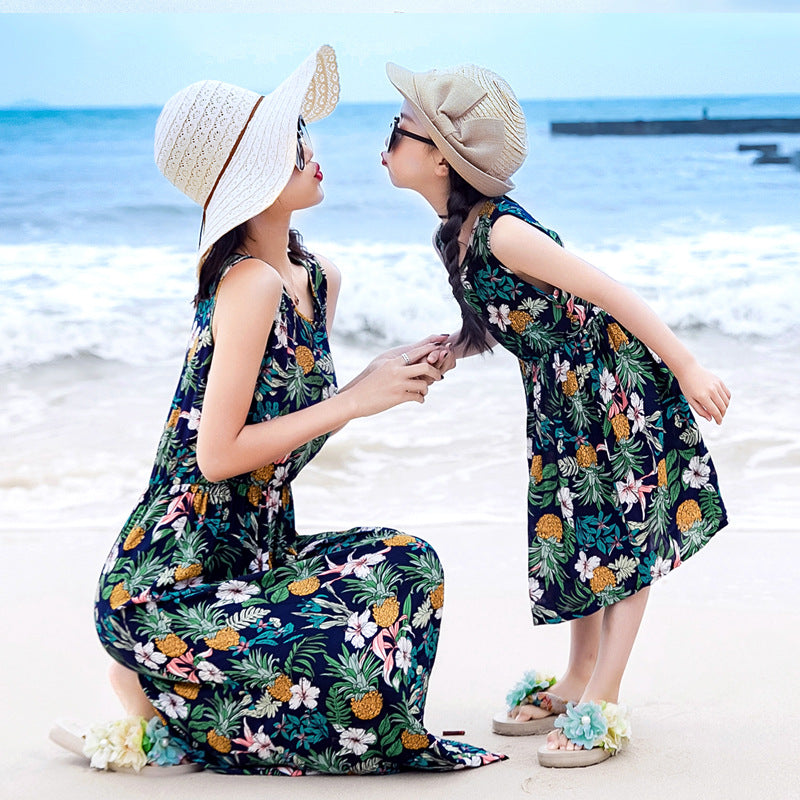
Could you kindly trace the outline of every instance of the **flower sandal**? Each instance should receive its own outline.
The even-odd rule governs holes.
[[[555,675],[529,670],[511,690],[506,697],[507,711],[500,711],[495,714],[492,721],[492,729],[495,734],[510,736],[539,735],[552,731],[553,716],[562,713],[567,709],[564,699],[546,690],[556,683]],[[548,716],[527,720],[519,720],[510,715],[512,710],[521,705],[533,705],[549,712]]]
[[[58,720],[50,732],[49,739],[71,753],[89,758],[91,768],[134,773],[150,777],[178,775],[201,770],[202,765],[183,761],[185,754],[169,737],[168,730],[157,716],[149,720],[136,716],[112,722],[87,726],[68,720]]]
[[[538,749],[538,761],[541,766],[555,768],[569,768],[591,766],[602,762],[614,755],[621,749],[623,743],[630,739],[631,731],[628,712],[625,706],[603,701],[599,703],[587,702],[577,704],[567,703],[566,710],[555,719],[554,727],[561,730],[567,739],[581,748],[573,750],[551,749],[545,744]]]

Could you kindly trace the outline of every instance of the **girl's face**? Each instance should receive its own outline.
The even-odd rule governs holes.
[[[436,147],[403,135],[400,130],[428,139],[428,135],[408,101],[404,101],[399,116],[398,131],[392,144],[391,150],[386,149],[381,153],[382,163],[387,169],[391,181],[395,187],[413,189],[419,191],[424,188],[436,177],[435,168],[441,161],[441,155]]]

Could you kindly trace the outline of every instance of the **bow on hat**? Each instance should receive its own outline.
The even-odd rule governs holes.
[[[458,74],[442,75],[432,71],[414,75],[414,83],[420,108],[425,113],[436,129],[463,158],[472,164],[485,170],[492,162],[499,146],[504,143],[504,126],[502,120],[495,118],[478,118],[457,122],[488,94],[486,90],[468,78]]]

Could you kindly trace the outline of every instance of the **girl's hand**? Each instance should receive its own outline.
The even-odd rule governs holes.
[[[695,363],[679,375],[676,373],[681,389],[693,409],[702,417],[707,420],[713,419],[717,424],[721,424],[731,399],[731,393],[722,380],[709,371]]]
[[[340,396],[346,394],[354,404],[353,416],[369,416],[409,401],[423,403],[430,384],[442,379],[441,371],[427,362],[426,357],[433,347],[429,342],[403,351],[409,358],[408,364],[401,355],[390,358],[384,358],[366,375],[358,382],[340,392]]]

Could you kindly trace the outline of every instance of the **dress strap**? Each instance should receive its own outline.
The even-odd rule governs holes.
[[[519,218],[530,224],[549,236],[558,244],[563,247],[563,242],[558,234],[553,230],[546,227],[528,213],[524,208],[514,201],[506,196],[490,199],[481,211],[481,216],[487,215],[491,226],[502,216],[510,214]]]

